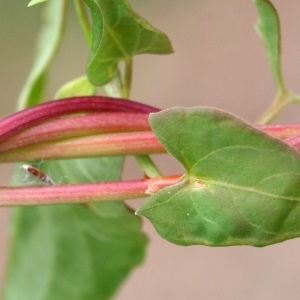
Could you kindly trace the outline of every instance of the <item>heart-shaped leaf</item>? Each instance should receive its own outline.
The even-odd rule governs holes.
[[[103,85],[110,81],[114,76],[119,62],[128,60],[134,55],[146,53],[155,54],[168,54],[173,51],[169,40],[165,34],[155,28],[150,24],[135,13],[127,2],[123,0],[84,0],[90,9],[93,23],[93,40],[92,47],[87,67],[87,71],[88,77],[92,84],[97,85]]]
[[[184,245],[201,244],[213,246],[244,245],[264,246],[297,237],[300,233],[300,157],[297,151],[288,146],[283,142],[264,133],[232,115],[212,108],[174,108],[150,115],[150,124],[156,136],[162,144],[186,169],[186,173],[179,184],[162,190],[152,196],[140,209],[137,213],[147,217],[153,224],[161,236],[174,243]]]

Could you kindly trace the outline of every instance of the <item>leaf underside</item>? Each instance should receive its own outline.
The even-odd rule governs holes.
[[[152,196],[140,209],[137,213],[147,217],[153,224],[160,235],[171,242],[182,245],[192,245],[199,244],[213,246],[248,245],[263,246],[298,237],[300,232],[300,156],[296,151],[284,143],[258,130],[234,116],[225,112],[211,108],[195,108],[190,109],[180,108],[169,109],[150,116],[150,124],[157,138],[167,150],[171,154],[185,167],[186,173],[179,184],[162,190]]]

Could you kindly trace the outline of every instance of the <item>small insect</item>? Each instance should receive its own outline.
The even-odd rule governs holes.
[[[56,185],[56,184],[52,178],[46,174],[44,173],[40,170],[32,166],[26,164],[21,166],[21,168],[22,168],[26,171],[30,173],[37,178],[45,183],[49,185]]]

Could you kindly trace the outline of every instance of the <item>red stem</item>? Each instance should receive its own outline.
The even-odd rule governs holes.
[[[267,125],[257,126],[257,128],[271,135],[281,139],[286,139],[296,134],[300,133],[300,125],[296,124],[297,125]]]
[[[149,196],[149,192],[154,193],[163,188],[176,184],[181,179],[181,174],[172,176],[150,179],[116,182],[82,184],[50,186],[26,187],[0,188],[0,206],[15,206],[38,205],[60,204],[81,203],[122,200],[145,197]]]
[[[14,150],[35,144],[46,142],[50,142],[55,140],[72,138],[107,133],[151,130],[148,119],[148,113],[119,113],[121,112],[114,113],[108,112],[106,113],[97,113],[81,116],[69,117],[51,120],[42,123],[24,130],[4,140],[0,145],[0,153]]]
[[[143,154],[158,153],[163,153],[166,151],[151,131],[145,131],[141,132],[116,133],[92,136],[75,138],[47,143],[43,143],[0,154],[0,162],[36,161],[41,160],[73,158],[93,157],[102,156],[117,156]]]
[[[109,113],[93,114],[50,120],[24,130],[3,141],[0,145],[0,162],[30,161],[44,159],[53,159],[95,156],[126,155],[153,153],[161,153],[165,151],[161,145],[156,139],[153,134],[148,131],[147,133],[136,132],[135,134],[102,134],[108,132],[122,132],[142,130],[149,130],[150,126],[148,122],[148,113]],[[271,126],[260,126],[259,128],[280,138],[284,138],[300,130],[300,125],[273,125]],[[294,142],[290,142],[291,147]],[[101,134],[97,136],[92,134]]]
[[[99,96],[91,96],[89,97],[80,97],[48,102],[14,114],[0,122],[0,161],[5,162],[32,160],[67,158],[108,155],[142,154],[164,152],[163,148],[151,133],[130,135],[116,135],[90,136],[94,134],[109,132],[118,132],[144,130],[149,130],[148,113],[159,111],[158,109],[132,101]],[[257,128],[283,139],[300,132],[300,125],[272,125],[270,126],[260,126]],[[67,117],[56,119],[60,116],[66,116],[70,114],[100,111],[107,112],[103,114],[90,114],[82,116]],[[118,111],[113,114],[109,111]]]
[[[300,150],[300,134],[298,134],[296,135],[291,137],[285,141],[288,145],[297,149],[298,150]]]
[[[0,142],[6,138],[27,128],[53,118],[79,113],[107,111],[124,112],[130,112],[145,113],[158,112],[159,109],[143,104],[136,102],[117,98],[113,98],[101,96],[88,96],[82,97],[69,98],[61,100],[50,101],[27,109],[16,113],[4,119],[0,123]]]

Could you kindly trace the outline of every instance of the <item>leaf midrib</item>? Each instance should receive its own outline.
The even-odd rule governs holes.
[[[300,197],[292,197],[280,195],[278,195],[271,193],[265,192],[261,190],[251,187],[237,185],[230,183],[213,180],[205,180],[201,179],[201,182],[209,186],[213,186],[212,185],[224,187],[229,189],[233,189],[238,190],[244,192],[254,193],[264,197],[275,198],[275,199],[291,201],[300,201]]]

